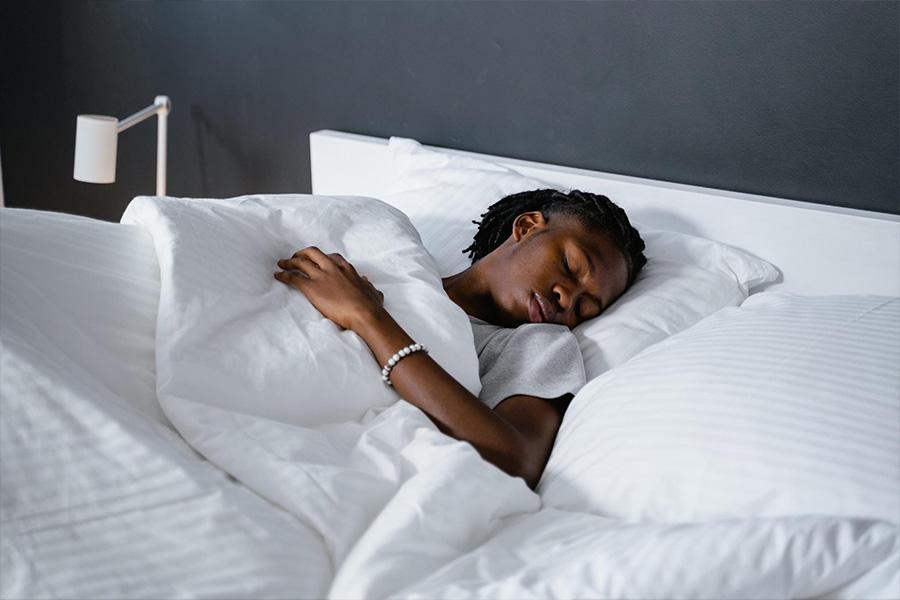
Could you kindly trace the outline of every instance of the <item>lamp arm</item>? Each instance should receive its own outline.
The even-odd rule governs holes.
[[[155,115],[159,115],[157,143],[157,175],[156,192],[158,196],[166,196],[166,172],[167,162],[166,158],[167,136],[167,116],[171,109],[170,99],[166,96],[156,96],[153,104],[125,118],[118,121],[117,132],[120,133]]]
[[[147,107],[125,118],[118,121],[117,131],[120,133],[149,118],[158,113],[168,113],[171,109],[171,102],[167,96],[157,96],[153,105]]]

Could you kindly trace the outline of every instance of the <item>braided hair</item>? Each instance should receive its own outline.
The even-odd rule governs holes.
[[[472,259],[473,264],[501,245],[509,236],[515,218],[524,212],[541,211],[547,219],[554,214],[566,214],[580,219],[582,223],[592,229],[608,233],[625,258],[628,272],[627,286],[631,285],[646,262],[643,252],[645,245],[638,232],[630,223],[624,211],[606,196],[575,190],[566,193],[551,189],[541,189],[508,195],[492,205],[481,216],[483,220],[472,222],[479,226],[471,245],[462,251]]]

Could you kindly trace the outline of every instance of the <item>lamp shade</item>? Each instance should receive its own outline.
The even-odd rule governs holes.
[[[114,117],[99,115],[77,115],[74,169],[73,177],[77,180],[92,183],[111,183],[115,182],[118,129],[118,120]]]

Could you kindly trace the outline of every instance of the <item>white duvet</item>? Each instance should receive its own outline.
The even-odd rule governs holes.
[[[52,332],[35,338],[26,323],[41,317],[35,303],[13,301],[31,292],[7,287],[7,276],[47,266],[38,241],[7,235],[19,215],[3,211],[4,245],[33,246],[18,254],[0,252],[2,286],[2,472],[2,573],[0,597],[204,597],[479,598],[611,597],[652,598],[897,597],[900,543],[896,526],[879,521],[815,516],[723,520],[678,524],[626,523],[593,515],[542,508],[540,498],[523,483],[482,460],[472,446],[443,435],[422,411],[403,401],[369,407],[359,418],[304,426],[197,402],[169,403],[163,408],[181,437],[85,369],[79,356],[61,358],[46,351],[53,345]],[[105,274],[128,284],[129,272],[110,267]],[[150,230],[157,241],[171,232]],[[79,261],[74,249],[66,260]]]

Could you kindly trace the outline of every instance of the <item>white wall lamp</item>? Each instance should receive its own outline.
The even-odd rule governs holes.
[[[79,181],[94,183],[111,183],[115,182],[117,147],[117,137],[119,133],[155,115],[158,115],[156,195],[166,196],[167,118],[172,106],[170,100],[166,95],[155,96],[153,104],[120,121],[114,117],[99,115],[77,115],[74,167],[73,178]]]

